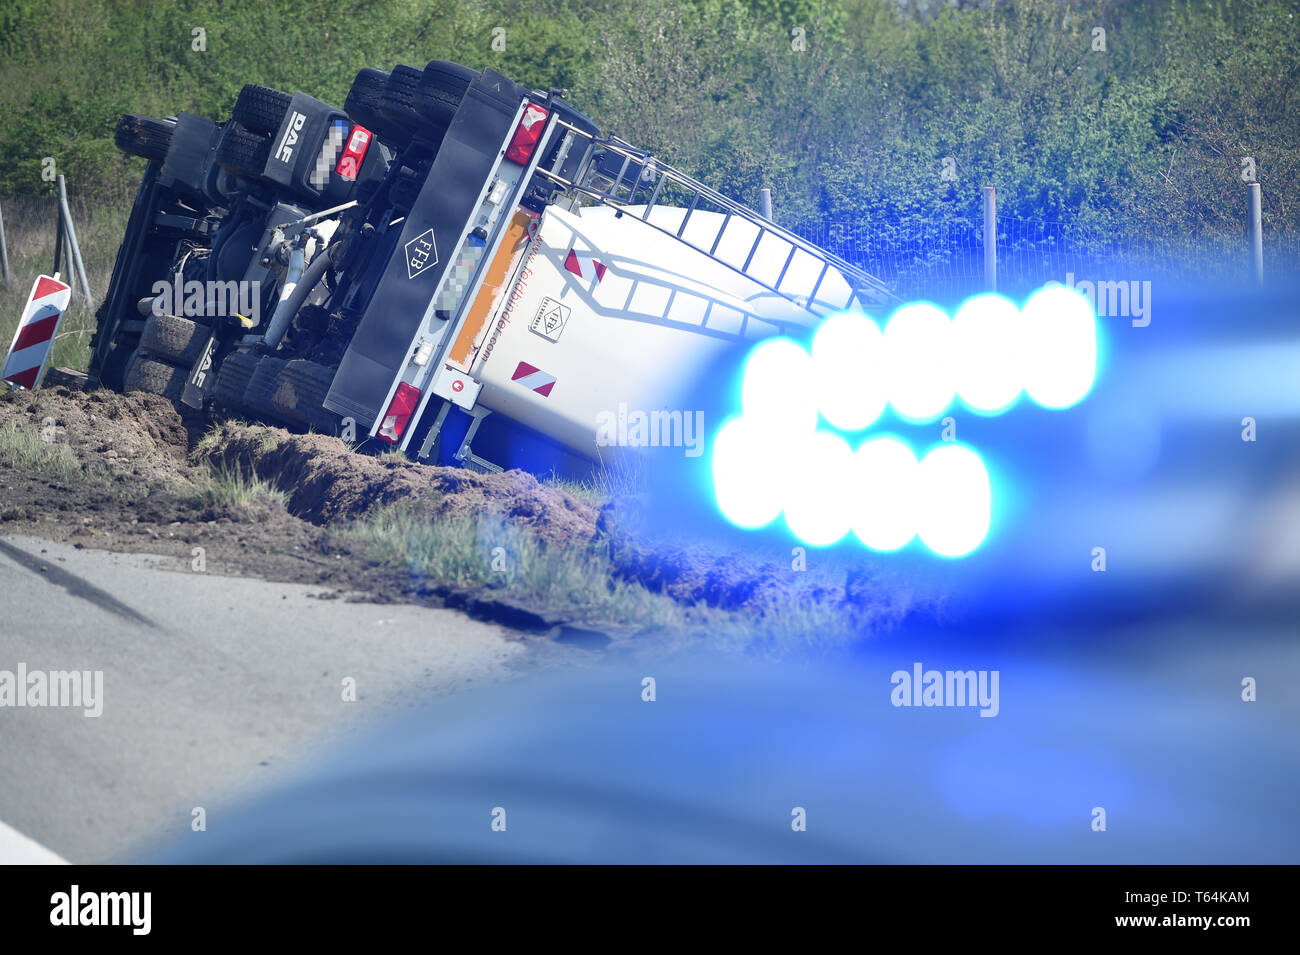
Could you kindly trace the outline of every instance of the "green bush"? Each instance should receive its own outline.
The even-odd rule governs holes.
[[[526,84],[570,89],[572,101],[609,130],[664,157],[739,200],[755,204],[759,187],[773,187],[780,221],[805,229],[839,223],[851,234],[887,239],[931,222],[978,222],[980,185],[996,185],[1005,214],[1058,221],[1078,232],[1130,243],[1172,235],[1194,238],[1240,236],[1244,203],[1240,157],[1255,158],[1269,238],[1297,239],[1300,213],[1286,198],[1300,170],[1300,21],[1290,0],[1147,0],[1121,5],[1071,0],[998,0],[989,3],[885,0],[289,0],[238,3],[231,0],[9,0],[0,9],[1,196],[49,193],[40,162],[53,156],[75,197],[127,200],[143,162],[115,152],[113,126],[121,112],[226,114],[245,81],[300,90],[340,104],[357,69],[444,58],[497,69]],[[945,156],[955,160],[956,183],[939,176]],[[1094,50],[1096,27],[1106,29],[1106,51]],[[207,49],[194,50],[200,29]]]

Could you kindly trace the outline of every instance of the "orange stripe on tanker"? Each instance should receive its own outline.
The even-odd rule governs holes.
[[[461,328],[448,354],[448,362],[463,371],[468,372],[475,345],[515,265],[527,244],[529,226],[533,218],[530,213],[520,210],[514,214],[501,243],[489,267]]]

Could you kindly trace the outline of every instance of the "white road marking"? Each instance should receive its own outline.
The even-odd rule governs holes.
[[[16,830],[0,821],[0,865],[69,865],[67,860]]]

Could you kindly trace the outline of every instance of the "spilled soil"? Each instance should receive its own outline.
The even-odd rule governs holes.
[[[288,512],[318,526],[360,516],[375,507],[405,502],[439,516],[457,517],[494,509],[513,522],[527,527],[541,540],[553,546],[590,543],[596,536],[598,510],[557,489],[541,485],[532,475],[519,471],[485,475],[463,469],[422,465],[393,455],[381,458],[349,452],[338,438],[320,435],[296,435],[271,427],[225,424],[207,439],[211,449],[203,457],[218,467],[248,471],[288,492]]]
[[[490,475],[420,464],[395,455],[376,457],[353,452],[336,438],[226,420],[210,430],[157,395],[82,390],[75,377],[56,375],[40,393],[0,392],[0,437],[48,456],[35,463],[0,445],[0,534],[31,534],[96,549],[158,553],[189,559],[201,548],[208,572],[322,586],[338,598],[444,604],[528,631],[580,626],[554,607],[516,605],[497,593],[465,589],[409,575],[375,563],[339,528],[381,506],[403,503],[437,518],[493,513],[528,532],[547,548],[601,548],[610,558],[611,576],[686,605],[760,615],[794,594],[793,575],[786,569],[696,545],[652,542],[638,531],[635,500],[583,501],[520,470]],[[847,626],[860,631],[909,613],[915,601],[906,588],[877,580],[869,569],[856,568],[816,584],[800,582],[801,594],[843,614]],[[284,491],[286,500],[237,505],[205,503],[195,489],[214,468],[261,479]],[[25,444],[14,435],[40,438]]]

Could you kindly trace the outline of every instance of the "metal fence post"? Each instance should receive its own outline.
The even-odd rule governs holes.
[[[773,221],[772,196],[770,188],[765,187],[760,189],[760,203],[759,212],[762,217],[769,221]]]
[[[68,272],[73,275],[75,280],[75,266],[72,251],[72,246],[66,225],[59,231],[62,238],[63,246],[62,253],[64,262],[67,263]],[[62,218],[61,212],[59,217]]]
[[[983,189],[983,207],[984,281],[987,290],[995,291],[997,287],[997,276],[996,235],[997,227],[996,196],[995,187],[986,185]]]
[[[54,256],[51,274],[58,278],[66,271],[71,271],[71,262],[66,260],[67,245],[65,235],[65,221],[56,203],[56,230]]]
[[[64,223],[65,234],[68,240],[73,265],[87,303],[88,308],[93,312],[94,304],[76,236],[75,230],[68,206],[64,177],[60,174],[57,180],[60,214]]]
[[[1263,285],[1263,257],[1261,197],[1260,186],[1258,182],[1248,183],[1248,199],[1249,233],[1254,277],[1257,285]]]
[[[7,247],[4,228],[2,209],[0,212],[0,281],[4,284],[8,283],[11,275],[7,253]]]

